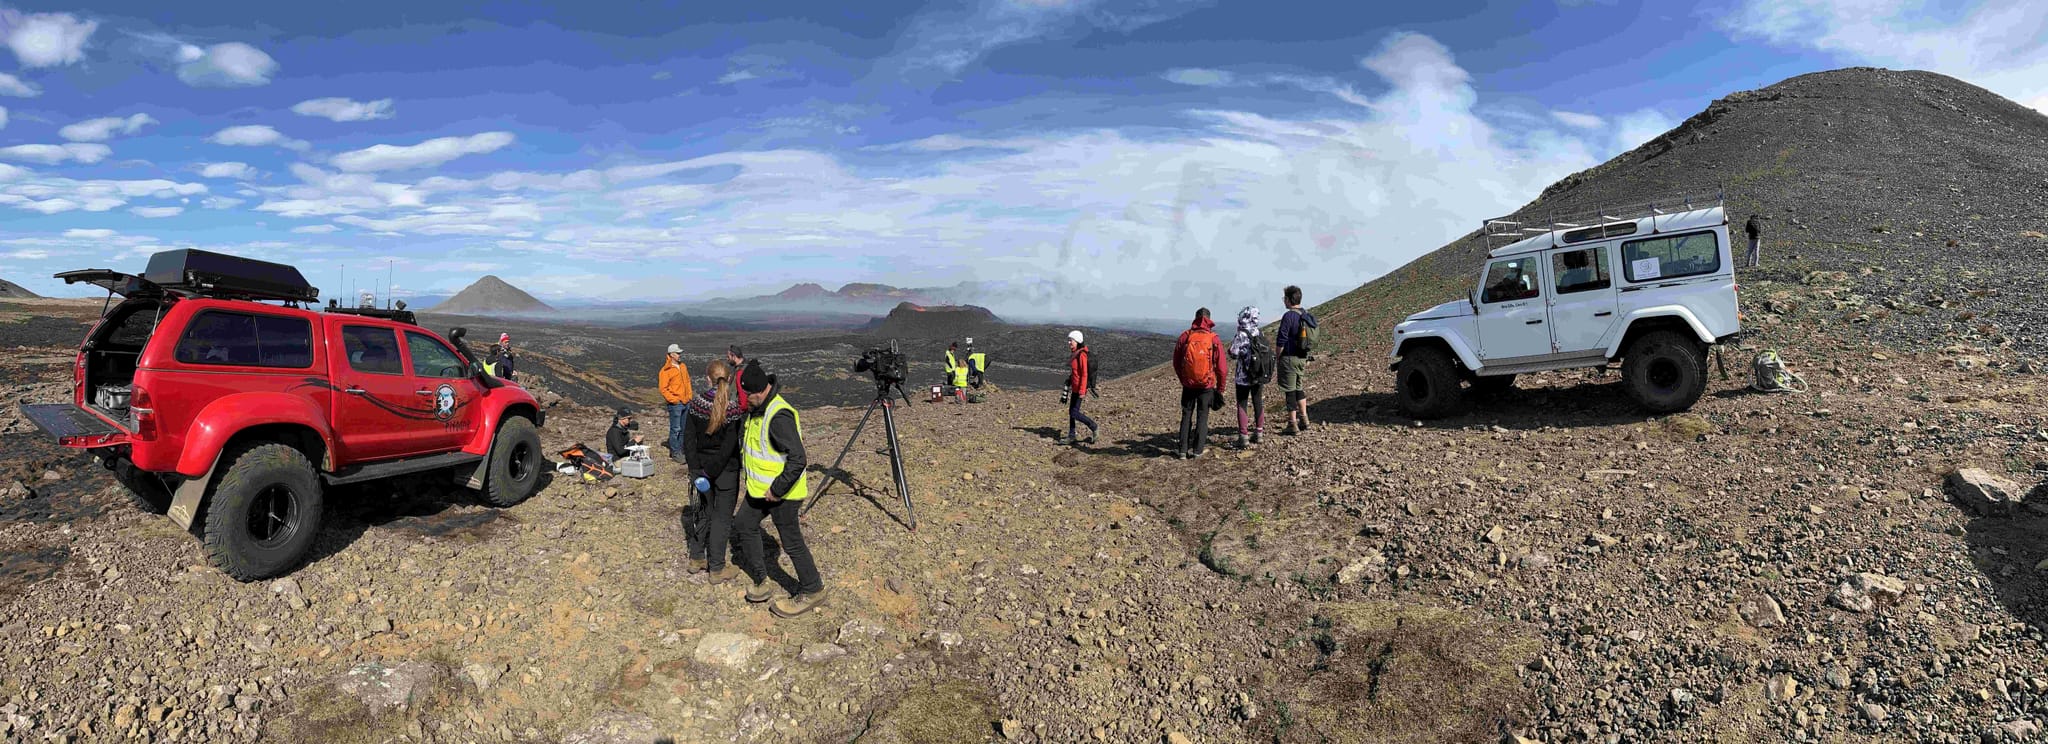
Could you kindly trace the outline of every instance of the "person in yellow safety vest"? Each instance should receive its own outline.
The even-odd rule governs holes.
[[[959,362],[957,357],[958,343],[951,343],[947,351],[945,371],[946,383],[956,397],[956,402],[964,404],[966,400],[967,376],[967,367]]]
[[[807,460],[803,444],[799,412],[780,396],[776,377],[763,371],[758,361],[749,361],[739,378],[749,400],[740,448],[746,496],[741,502],[733,527],[741,551],[742,569],[753,582],[744,597],[755,604],[771,599],[775,585],[769,582],[764,560],[761,521],[772,520],[780,538],[782,552],[788,555],[799,585],[793,596],[775,602],[769,609],[777,616],[787,618],[802,615],[826,602],[826,590],[802,533],[800,522],[801,503],[808,495]]]
[[[986,354],[975,350],[972,338],[967,338],[967,359],[968,385],[977,390],[982,388],[987,368]]]

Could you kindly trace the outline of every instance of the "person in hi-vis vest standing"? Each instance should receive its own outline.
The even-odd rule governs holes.
[[[770,519],[777,529],[783,554],[788,555],[798,583],[793,596],[775,602],[769,609],[780,618],[797,617],[825,603],[826,591],[800,527],[801,502],[808,497],[807,464],[798,411],[781,397],[776,377],[763,371],[757,361],[749,361],[740,377],[749,401],[741,446],[746,498],[741,503],[733,526],[741,548],[742,569],[753,582],[745,595],[748,602],[765,602],[773,596],[774,585],[769,581],[763,550],[761,520]]]

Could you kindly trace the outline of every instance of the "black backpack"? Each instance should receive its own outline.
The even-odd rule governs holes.
[[[1240,362],[1240,368],[1247,385],[1263,385],[1271,381],[1275,371],[1275,366],[1272,351],[1261,336],[1254,336],[1249,339],[1244,355]]]

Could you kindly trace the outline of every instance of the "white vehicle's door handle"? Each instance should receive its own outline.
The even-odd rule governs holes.
[[[1594,313],[1594,317],[1609,317],[1615,314],[1611,311],[1603,311],[1603,312]]]

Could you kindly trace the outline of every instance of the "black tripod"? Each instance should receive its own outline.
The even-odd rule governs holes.
[[[828,472],[839,472],[844,458],[858,440],[865,426],[878,408],[882,411],[895,487],[903,499],[909,529],[915,532],[917,523],[898,442],[897,429],[893,416],[890,399],[893,395],[902,397],[906,405],[910,405],[910,397],[903,391],[900,381],[879,383],[876,398],[869,406]],[[801,513],[806,514],[819,502],[835,481],[829,478],[816,494],[808,499]]]

